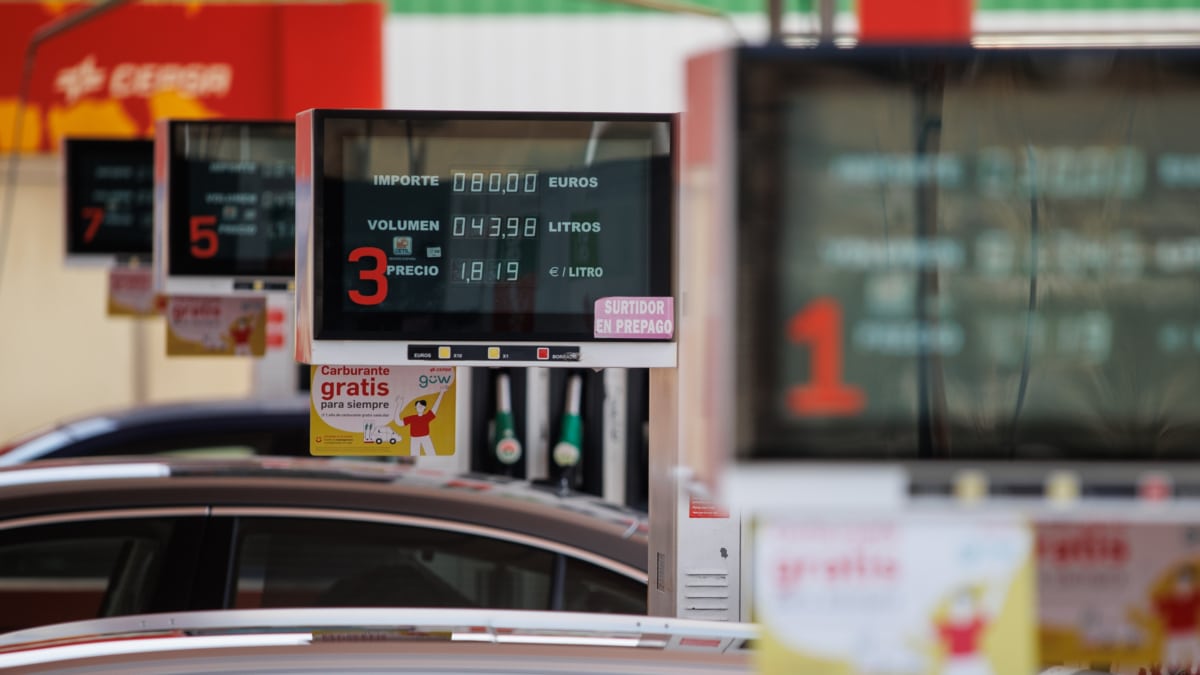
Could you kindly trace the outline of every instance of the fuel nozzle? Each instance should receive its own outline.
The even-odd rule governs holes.
[[[523,452],[522,446],[516,435],[511,399],[511,386],[508,374],[502,372],[496,377],[497,397],[497,405],[495,417],[495,439],[494,449],[497,459],[506,466],[510,467],[519,461]]]
[[[559,440],[553,450],[553,459],[556,465],[562,469],[560,489],[564,492],[570,491],[570,479],[581,458],[582,432],[581,408],[582,380],[581,375],[573,374],[568,378],[566,399]]]

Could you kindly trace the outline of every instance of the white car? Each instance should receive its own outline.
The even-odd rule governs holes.
[[[754,673],[747,646],[758,634],[754,627],[743,624],[633,616],[490,610],[360,609],[327,610],[244,610],[136,616],[70,623],[0,635],[0,670],[39,674],[87,672],[91,675],[126,675],[136,673],[207,675],[293,673],[488,673],[564,675],[738,673]]]
[[[39,461],[0,470],[0,606],[22,610],[0,612],[0,632],[74,620],[141,613],[215,609],[354,606],[483,608],[646,613],[647,522],[644,514],[581,494],[566,495],[521,481],[485,476],[458,476],[409,465],[303,458],[177,459],[147,458]]]

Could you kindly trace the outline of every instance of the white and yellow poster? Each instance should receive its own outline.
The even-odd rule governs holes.
[[[264,356],[266,349],[266,302],[264,297],[200,297],[181,296],[167,298],[167,355],[174,356],[216,355],[243,356]]]
[[[108,316],[126,316],[141,317],[156,316],[161,313],[160,298],[155,292],[153,286],[153,270],[149,267],[119,267],[108,270],[108,293],[107,312]]]
[[[762,522],[755,532],[755,609],[764,637],[756,654],[758,669],[765,673],[829,675],[1024,675],[1037,672],[1032,534],[1028,525],[1014,518],[976,515],[972,518],[920,516],[882,517],[867,519],[812,518]]]
[[[1158,665],[1164,674],[1200,665],[1200,526],[1177,523],[1052,522],[1038,524],[1040,638],[1045,662],[1058,664],[1110,663],[1114,672],[1135,674]]]
[[[452,456],[456,449],[456,429],[455,372],[454,367],[321,365],[311,367],[310,448],[312,455]]]

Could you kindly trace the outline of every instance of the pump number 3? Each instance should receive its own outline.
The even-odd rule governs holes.
[[[348,298],[357,305],[371,306],[380,304],[386,299],[388,292],[388,281],[386,275],[387,257],[383,250],[375,247],[359,247],[349,251],[348,262],[353,263],[363,263],[365,267],[360,267],[358,271],[358,279],[369,287],[370,293],[357,289],[348,290]]]

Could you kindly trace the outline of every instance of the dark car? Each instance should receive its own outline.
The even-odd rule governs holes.
[[[410,465],[294,458],[256,458],[236,460],[132,458],[37,462],[0,471],[0,607],[20,609],[0,613],[0,631],[81,619],[138,613],[231,608],[371,606],[497,608],[642,613],[646,611],[647,523],[644,514],[585,495],[567,495],[519,481],[479,476],[455,476]]]
[[[187,402],[151,405],[81,417],[27,434],[0,446],[0,466],[8,466],[40,459],[143,454],[278,455],[300,456],[309,454],[309,398],[300,395],[279,399],[240,399]]]

